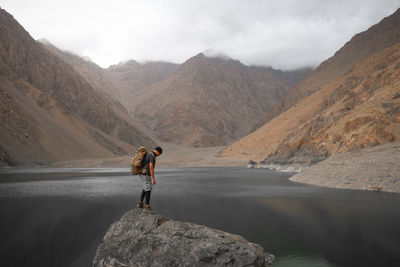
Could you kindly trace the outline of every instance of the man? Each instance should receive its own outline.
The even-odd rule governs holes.
[[[154,185],[156,184],[154,173],[155,164],[156,162],[155,158],[162,154],[163,151],[161,147],[156,147],[152,152],[148,152],[145,157],[144,160],[144,166],[145,174],[139,176],[144,183],[140,198],[137,205],[138,208],[143,208],[143,200],[145,199],[146,202],[145,209],[150,210],[151,210],[150,203],[150,197],[153,186]]]

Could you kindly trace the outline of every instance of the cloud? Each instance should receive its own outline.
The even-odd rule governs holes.
[[[180,63],[203,51],[214,51],[239,60],[246,64],[264,65],[282,69],[292,69],[307,66],[314,66],[331,56],[355,34],[366,29],[392,13],[400,6],[400,0],[342,0],[330,1],[310,0],[306,1],[296,0],[271,1],[265,0],[240,1],[206,0],[199,1],[167,0],[116,0],[112,1],[98,0],[39,0],[3,0],[2,7],[12,14],[31,34],[35,39],[46,38],[58,47],[88,56],[101,66],[105,67],[123,60],[134,59],[139,61],[152,60],[160,60]]]

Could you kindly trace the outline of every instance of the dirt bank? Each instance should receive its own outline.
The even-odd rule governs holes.
[[[310,167],[290,178],[291,181],[305,183],[319,186],[349,189],[368,190],[392,192],[400,193],[400,142],[377,146],[372,148],[362,150],[355,152],[349,152],[337,155]]]
[[[157,167],[198,167],[221,166],[246,166],[247,162],[243,160],[238,160],[225,158],[221,158],[217,156],[218,153],[223,147],[200,148],[194,148],[171,144],[163,143],[162,145],[164,152],[157,160]],[[52,167],[125,167],[129,168],[130,161],[132,155],[110,158],[92,159],[73,161],[65,161],[52,164]]]

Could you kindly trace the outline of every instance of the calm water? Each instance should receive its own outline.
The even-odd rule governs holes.
[[[327,189],[298,184],[287,181],[290,175],[259,169],[238,168],[197,168],[157,169],[157,185],[152,194],[152,206],[155,211],[173,219],[194,222],[241,235],[261,245],[276,256],[275,266],[400,266],[400,195],[395,194]],[[130,176],[127,169],[34,169],[30,170],[0,170],[0,261],[2,266],[90,266],[97,247],[110,224],[120,218],[124,212],[134,207],[141,190],[138,178]]]

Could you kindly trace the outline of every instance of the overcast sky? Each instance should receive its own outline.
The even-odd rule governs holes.
[[[239,0],[70,0],[1,0],[0,6],[12,14],[35,39],[45,38],[61,49],[72,51],[80,55],[87,56],[102,67],[106,67],[128,59],[134,59],[141,62],[148,60],[159,60],[180,63],[201,52],[222,53],[247,65],[264,65],[285,70],[308,66],[315,66],[331,56],[355,34],[366,29],[392,13],[400,7],[400,0]]]

